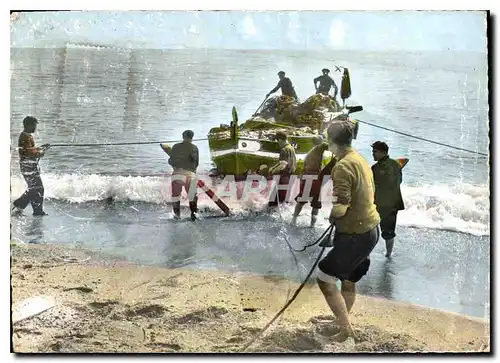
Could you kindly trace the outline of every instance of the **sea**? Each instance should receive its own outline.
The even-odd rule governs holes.
[[[334,71],[336,66],[348,67],[353,93],[347,105],[363,105],[363,111],[353,114],[362,124],[353,146],[373,165],[370,144],[378,140],[388,143],[390,157],[407,157],[410,161],[403,170],[402,192],[406,209],[399,213],[393,258],[386,260],[384,241],[380,241],[372,253],[370,272],[358,283],[358,293],[440,309],[482,318],[489,318],[490,300],[490,198],[488,76],[486,53],[468,52],[392,52],[183,49],[126,49],[73,44],[63,48],[11,48],[10,72],[11,152],[11,202],[22,194],[26,185],[20,173],[16,148],[24,116],[37,116],[39,123],[35,136],[36,143],[67,144],[52,147],[40,163],[45,190],[47,218],[34,218],[29,205],[22,217],[11,217],[11,240],[17,243],[38,243],[72,245],[98,251],[140,264],[177,268],[208,269],[278,276],[295,281],[303,281],[320,250],[317,246],[293,254],[288,245],[296,249],[315,241],[328,226],[329,205],[323,206],[316,228],[309,228],[310,206],[304,208],[295,227],[290,225],[295,203],[283,204],[278,213],[266,213],[265,198],[246,201],[227,201],[234,216],[220,218],[221,212],[209,198],[200,199],[200,221],[190,222],[187,202],[183,202],[183,220],[174,222],[165,189],[171,169],[158,142],[180,140],[183,130],[193,129],[200,153],[200,175],[213,168],[206,136],[210,128],[231,122],[231,109],[235,105],[241,123],[252,115],[278,81],[277,72],[283,69],[292,81],[301,102],[314,94],[313,80],[327,66],[339,86],[341,74]],[[149,144],[82,146],[77,144],[135,143],[153,142]]]

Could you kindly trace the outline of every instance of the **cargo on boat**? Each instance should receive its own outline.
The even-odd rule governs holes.
[[[237,178],[245,179],[246,175],[256,174],[262,164],[270,166],[277,162],[279,157],[279,145],[274,139],[276,132],[283,131],[288,135],[288,141],[295,149],[297,160],[296,174],[302,173],[305,155],[314,147],[313,138],[326,137],[326,130],[332,122],[348,119],[357,124],[357,121],[349,117],[350,113],[362,110],[362,106],[345,106],[345,99],[350,96],[350,90],[349,79],[345,80],[345,71],[340,94],[343,102],[342,106],[331,96],[318,93],[311,96],[301,103],[290,97],[283,95],[266,99],[257,112],[244,122],[239,124],[238,115],[235,106],[232,111],[232,122],[228,125],[223,124],[210,130],[208,136],[211,158],[216,167],[213,173],[219,176],[233,175]],[[330,161],[332,154],[328,151],[324,153],[323,166]]]

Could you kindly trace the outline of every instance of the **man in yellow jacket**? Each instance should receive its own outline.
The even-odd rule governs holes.
[[[404,204],[400,188],[402,181],[402,169],[398,161],[390,158],[388,154],[389,148],[385,142],[377,141],[372,145],[372,154],[376,163],[372,166],[372,170],[375,184],[375,203],[381,218],[380,224],[382,236],[386,244],[386,258],[391,257],[394,244],[395,232],[397,220],[397,215],[399,210],[404,210]]]
[[[334,339],[340,342],[354,336],[354,332],[350,324],[348,315],[355,301],[355,285],[368,271],[370,263],[369,256],[379,239],[379,226],[380,218],[374,203],[374,182],[370,166],[367,162],[351,145],[355,130],[355,124],[348,120],[333,123],[327,128],[329,147],[338,160],[332,170],[332,180],[334,188],[334,199],[329,221],[335,226],[335,234],[333,240],[333,247],[323,259],[319,262],[317,278],[318,284],[329,306],[336,317],[341,329]],[[337,279],[341,280],[341,291],[336,287]]]

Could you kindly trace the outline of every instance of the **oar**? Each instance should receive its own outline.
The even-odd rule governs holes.
[[[264,104],[268,98],[267,95],[266,97],[262,103],[260,105],[252,116],[252,117],[255,116],[260,109]]]

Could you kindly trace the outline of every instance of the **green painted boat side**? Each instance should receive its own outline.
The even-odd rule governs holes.
[[[218,171],[222,175],[227,175],[244,176],[249,173],[256,172],[260,166],[264,164],[270,167],[276,164],[279,159],[279,153],[275,153],[273,157],[259,155],[256,153],[243,152],[237,149],[228,152],[223,155],[216,156],[212,156],[212,159]],[[299,175],[302,174],[304,165],[303,158],[298,155],[295,174]],[[329,157],[325,157],[322,162],[324,168],[331,160],[331,156]]]

